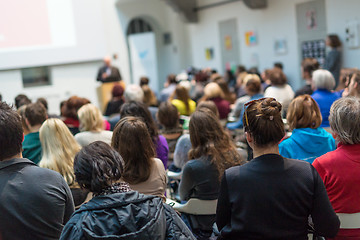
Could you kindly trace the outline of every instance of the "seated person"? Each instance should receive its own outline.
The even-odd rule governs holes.
[[[311,163],[318,157],[328,152],[335,150],[335,140],[332,135],[322,128],[320,126],[322,119],[318,105],[311,96],[307,95],[301,95],[296,98],[290,103],[287,114],[287,121],[292,132],[291,136],[280,143],[279,146],[280,155],[287,158],[303,160]]]
[[[65,103],[63,107],[63,120],[64,122],[71,132],[74,135],[80,132],[79,127],[80,127],[80,123],[78,118],[77,111],[84,105],[90,103],[88,99],[76,96],[71,96]]]
[[[165,138],[167,142],[169,149],[168,160],[172,162],[174,157],[175,146],[176,146],[178,139],[182,136],[183,132],[183,130],[179,122],[179,113],[177,109],[174,105],[169,102],[164,102],[160,104],[159,109],[157,114],[157,118],[160,124],[163,128],[159,131]]]
[[[313,92],[311,84],[312,84],[312,75],[315,70],[319,69],[319,65],[318,61],[314,58],[306,58],[302,61],[301,65],[301,69],[302,77],[306,82],[306,85],[302,87],[303,88],[297,90],[295,94],[295,98],[301,95],[302,95],[306,94],[311,95]]]
[[[335,85],[335,81],[333,75],[327,70],[320,69],[315,71],[314,71],[313,75],[312,88],[314,91],[311,96],[317,103],[320,109],[322,117],[322,122],[320,127],[330,127],[328,118],[330,113],[330,108],[333,102],[337,100],[340,96],[335,92],[331,92]]]
[[[307,239],[308,229],[308,219],[311,214],[316,233],[321,236],[328,237],[335,237],[340,224],[339,220],[331,206],[323,183],[317,171],[308,163],[304,161],[288,159],[279,155],[278,144],[285,134],[281,113],[282,108],[280,103],[273,98],[265,98],[246,103],[243,121],[245,126],[246,139],[253,151],[254,158],[248,163],[225,170],[222,178],[216,214],[216,222],[221,235],[219,239],[290,239],[294,240]]]
[[[124,102],[123,95],[124,91],[123,87],[119,84],[115,84],[113,87],[112,92],[112,96],[111,100],[107,103],[106,109],[104,115],[105,116],[111,116],[115,114],[119,114],[120,110],[121,107]]]
[[[74,170],[77,182],[83,188],[94,193],[94,198],[80,208],[71,218],[64,228],[60,239],[66,240],[71,239],[126,239],[130,240],[141,239],[190,239],[195,240],[192,234],[173,209],[162,201],[159,197],[144,195],[132,190],[130,186],[125,182],[121,181],[125,168],[121,156],[108,145],[102,142],[98,141],[84,147],[76,156],[74,163]]]
[[[201,109],[194,112],[191,117],[189,129],[192,147],[189,153],[190,159],[183,168],[183,173],[179,188],[180,199],[185,202],[191,198],[197,198],[203,200],[213,200],[218,198],[220,183],[220,179],[225,169],[237,165],[244,163],[237,151],[234,145],[227,134],[222,127],[218,118],[214,113],[207,109]],[[199,238],[208,238],[212,233],[212,226],[215,221],[215,215],[182,215],[189,220],[193,233]]]
[[[330,110],[329,120],[333,135],[339,144],[337,149],[318,158],[312,163],[324,182],[330,201],[335,212],[339,214],[344,213],[348,218],[355,214],[359,214],[360,210],[360,130],[359,126],[360,122],[360,98],[348,97],[350,98],[342,98],[334,102]],[[340,229],[338,233],[334,239],[360,239],[360,228],[355,229]]]
[[[172,104],[176,107],[180,114],[181,115],[189,116],[190,115],[195,111],[196,107],[196,103],[190,98],[188,89],[185,87],[181,85],[177,85],[175,90],[169,99]]]
[[[23,157],[21,152],[23,137],[23,131],[20,116],[4,102],[0,102],[0,184],[1,188],[0,201],[0,239],[5,240],[23,239],[40,240],[55,240],[59,239],[62,229],[74,211],[74,205],[70,190],[64,179],[60,174],[50,170],[38,167],[35,163]]]
[[[78,110],[78,116],[80,123],[79,127],[80,132],[75,135],[76,140],[81,146],[85,146],[95,141],[102,141],[110,145],[111,144],[112,132],[104,130],[104,120],[99,109],[92,104],[86,104]]]
[[[75,177],[73,169],[73,164],[75,155],[79,152],[81,147],[76,141],[71,133],[65,124],[59,119],[51,118],[44,122],[40,129],[40,139],[42,147],[42,157],[39,163],[39,167],[50,169],[54,171],[58,172],[62,175],[69,186],[72,193],[76,209],[78,207],[86,200],[88,193],[87,191],[82,191],[79,187],[75,181]]]
[[[160,196],[164,200],[166,199],[164,195],[167,183],[167,178],[165,170],[161,160],[155,157],[155,150],[149,132],[145,123],[140,118],[130,117],[123,117],[116,126],[114,130],[112,141],[112,147],[123,156],[125,167],[122,177],[125,181],[129,183],[131,188],[144,194]]]
[[[45,107],[40,103],[31,103],[26,106],[25,113],[25,121],[27,126],[29,130],[28,134],[24,136],[23,147],[23,158],[27,158],[37,164],[38,164],[41,158],[41,153],[42,149],[40,140],[39,135],[39,130],[43,122],[47,119],[47,115]]]

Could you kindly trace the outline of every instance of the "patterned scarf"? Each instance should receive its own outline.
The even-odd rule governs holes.
[[[105,188],[99,193],[93,193],[94,197],[102,195],[107,195],[115,193],[123,193],[127,192],[132,191],[132,190],[128,184],[129,183],[122,182],[118,182],[113,184],[112,185]]]

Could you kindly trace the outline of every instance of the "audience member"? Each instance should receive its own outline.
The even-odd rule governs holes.
[[[262,90],[263,92],[267,90],[266,89],[270,86],[271,86],[271,82],[270,77],[271,69],[265,69],[261,74],[260,81],[262,81],[261,86],[262,86]]]
[[[140,79],[139,83],[140,87],[147,85],[149,85],[150,80],[149,79],[148,77],[144,76],[142,77],[140,77]]]
[[[140,86],[134,84],[130,84],[126,89],[124,94],[125,102],[129,102],[133,101],[138,102],[143,102],[144,97],[144,93]]]
[[[76,96],[71,96],[66,102],[64,108],[63,116],[64,118],[63,120],[73,135],[74,135],[80,132],[79,127],[80,123],[78,118],[77,111],[84,105],[89,103],[91,102],[87,99]]]
[[[148,85],[143,85],[141,87],[144,93],[144,98],[143,100],[144,104],[148,106],[149,107],[156,107],[158,106],[158,102],[155,94]]]
[[[87,196],[88,192],[86,191],[82,191],[76,183],[73,168],[73,164],[75,155],[79,152],[81,147],[75,140],[73,136],[65,124],[59,119],[52,118],[45,121],[40,129],[40,137],[42,148],[42,157],[39,166],[45,168],[50,169],[59,173],[63,176],[70,188],[74,201],[76,207],[80,206],[85,200]]]
[[[203,70],[201,70],[194,75],[194,79],[192,80],[192,84],[193,86],[190,92],[190,96],[194,101],[198,102],[204,94],[204,88],[206,84],[207,84],[209,80],[209,76],[207,72]]]
[[[331,206],[323,182],[314,168],[308,162],[283,158],[279,153],[278,144],[285,134],[281,113],[281,104],[271,97],[252,101],[247,103],[243,119],[245,126],[246,138],[254,153],[254,159],[242,166],[233,167],[225,171],[222,179],[217,207],[216,222],[221,235],[219,239],[307,239],[308,217],[311,215],[316,233],[325,237],[332,237],[336,235],[340,224],[339,220]]]
[[[322,123],[319,127],[330,127],[328,118],[329,116],[330,108],[333,102],[339,98],[339,94],[330,91],[334,88],[335,84],[334,78],[330,72],[326,70],[320,69],[316,70],[313,74],[312,89],[314,90],[313,94],[311,96],[317,103],[320,109],[320,110],[322,117]]]
[[[274,68],[276,68],[282,71],[283,71],[283,64],[280,62],[275,62],[274,64]]]
[[[360,71],[358,70],[354,72],[350,78],[349,81],[347,89],[347,95],[359,98],[360,96]]]
[[[138,117],[145,123],[148,129],[151,138],[153,143],[153,145],[156,151],[156,157],[160,159],[163,162],[165,169],[167,168],[168,154],[169,149],[168,148],[167,142],[164,136],[158,134],[158,130],[154,121],[149,111],[143,103],[137,102],[128,102],[123,105],[120,112],[121,118],[129,116]]]
[[[85,239],[90,238],[103,239],[107,238],[118,239],[190,239],[195,240],[192,234],[173,209],[168,205],[162,202],[160,198],[154,196],[144,195],[132,190],[129,185],[121,180],[126,172],[126,168],[120,155],[109,146],[102,142],[94,142],[84,148],[75,156],[74,169],[77,181],[81,187],[94,193],[94,198],[80,208],[72,217],[65,227],[63,231],[60,239],[66,240],[71,239]]]
[[[312,81],[312,75],[315,70],[319,69],[319,65],[318,61],[314,58],[306,58],[302,61],[301,65],[301,69],[302,77],[306,82],[306,85],[300,89],[296,91],[295,96],[296,97],[305,94],[311,95],[313,92],[311,85]]]
[[[268,87],[264,93],[264,97],[271,97],[276,98],[278,102],[279,101],[282,106],[283,111],[283,115],[286,114],[288,106],[294,97],[294,92],[291,87],[287,82],[287,79],[285,75],[282,71],[282,70],[278,68],[273,68],[270,73],[269,78],[271,82],[271,86]]]
[[[327,36],[326,41],[326,46],[330,48],[326,56],[324,65],[324,69],[328,70],[333,75],[335,82],[335,86],[334,84],[333,88],[334,90],[337,86],[339,82],[341,63],[342,59],[341,58],[341,53],[340,49],[341,45],[341,42],[337,34],[331,34]]]
[[[229,70],[226,70],[224,76],[224,80],[227,86],[227,89],[232,92],[236,91],[235,90],[236,82],[236,78],[231,70],[227,69]]]
[[[0,94],[0,103],[2,100],[2,94]]]
[[[200,102],[202,101],[209,100],[214,102],[218,109],[219,113],[220,119],[227,119],[227,117],[230,111],[230,103],[226,100],[224,98],[224,94],[220,87],[217,83],[213,82],[212,82],[208,84],[207,84],[204,89],[204,95]]]
[[[352,217],[354,214],[358,215],[360,211],[360,195],[359,197],[360,188],[360,130],[359,126],[360,122],[360,102],[359,98],[350,97],[348,98],[342,98],[334,102],[331,107],[329,120],[331,128],[333,132],[333,136],[340,142],[337,149],[322,156],[316,159],[313,164],[324,182],[332,206],[341,219],[347,222],[352,222]],[[360,228],[356,229],[340,229],[337,235],[334,239],[360,239]]]
[[[229,129],[232,130],[243,127],[243,123],[242,119],[244,111],[244,104],[249,101],[255,100],[263,97],[263,95],[261,92],[261,84],[260,79],[257,75],[253,74],[248,74],[245,78],[246,83],[245,88],[247,95],[240,98],[236,101],[236,104],[233,110],[235,112],[234,115],[238,112],[239,112],[238,118],[239,117],[238,121],[231,123],[229,123],[225,126]]]
[[[2,240],[23,239],[50,239],[54,240],[59,239],[63,226],[69,219],[74,210],[74,205],[70,190],[67,184],[62,176],[56,172],[41,168],[37,166],[31,161],[22,157],[21,148],[22,148],[23,132],[20,116],[5,103],[1,101],[0,106],[0,208],[0,237]]]
[[[168,100],[170,96],[175,90],[177,82],[176,81],[176,75],[172,74],[171,74],[167,76],[167,79],[165,83],[164,84],[164,88],[160,93],[159,100],[160,102],[164,102]]]
[[[29,130],[28,134],[24,136],[23,147],[23,157],[28,159],[32,161],[37,164],[38,164],[41,158],[42,149],[40,140],[39,135],[39,130],[44,121],[47,119],[46,108],[40,103],[31,103],[26,106],[25,113],[25,122]]]
[[[320,110],[314,99],[312,99],[310,95],[305,94],[296,98],[290,103],[287,115],[287,122],[292,132],[290,137],[282,141],[279,145],[279,149],[281,156],[288,158],[303,160],[312,163],[314,159],[328,152],[335,150],[335,141],[331,134],[322,128],[319,127],[322,121]]]
[[[31,101],[27,96],[23,94],[20,94],[16,96],[15,99],[15,105],[18,110],[21,106],[26,105],[31,103]]]
[[[217,199],[219,194],[220,179],[225,169],[244,162],[241,158],[232,142],[223,129],[218,118],[214,113],[207,109],[200,109],[193,113],[190,122],[190,136],[192,147],[189,153],[190,161],[187,162],[183,169],[183,173],[179,189],[180,199],[186,201],[192,198],[196,198],[204,200],[210,200]],[[182,215],[187,216],[190,220],[192,231],[199,239],[205,238],[210,236],[212,232],[212,226],[215,221],[215,215]]]
[[[233,92],[235,91],[234,88],[231,92],[226,81],[222,78],[219,78],[214,81],[219,85],[222,90],[224,94],[224,99],[228,101],[231,105],[232,104],[235,102],[236,98],[236,94]]]
[[[95,141],[102,141],[110,145],[112,137],[112,131],[104,131],[104,120],[99,109],[92,104],[86,104],[78,110],[78,116],[80,123],[80,132],[75,135],[76,140],[82,147],[87,145]]]
[[[115,84],[113,87],[112,92],[112,97],[110,101],[108,103],[105,111],[104,116],[110,116],[114,114],[119,114],[120,110],[121,107],[124,102],[123,95],[124,91],[123,87],[119,84]]]
[[[157,118],[159,122],[163,128],[160,130],[161,136],[162,134],[165,138],[167,142],[169,148],[168,159],[171,163],[173,161],[175,148],[176,144],[178,140],[182,135],[183,134],[183,130],[179,122],[179,113],[177,109],[174,105],[169,102],[164,102],[160,104],[159,109],[157,114]]]
[[[196,106],[196,103],[192,100],[190,99],[188,89],[180,85],[177,85],[175,90],[171,96],[170,95],[169,99],[174,106],[175,106],[181,115],[185,115],[188,116],[192,114],[195,110]]]
[[[245,95],[246,95],[246,93],[244,89],[244,79],[247,74],[245,66],[239,65],[236,72],[236,89],[235,87],[237,98],[239,98]]]
[[[26,122],[25,118],[26,120],[25,113],[26,105],[25,105],[21,106],[21,107],[17,109],[17,113],[20,115],[23,129],[24,136],[25,136],[30,133],[29,127],[27,126]]]
[[[167,178],[164,166],[161,160],[155,157],[155,150],[153,146],[152,140],[146,125],[140,118],[128,116],[130,117],[123,117],[114,129],[114,134],[112,140],[112,147],[123,157],[125,166],[122,178],[125,182],[129,183],[131,188],[144,194],[159,196],[165,200],[165,190],[167,183]]]

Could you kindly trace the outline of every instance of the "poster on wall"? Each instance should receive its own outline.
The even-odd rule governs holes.
[[[325,40],[321,39],[323,40],[304,41],[301,44],[302,54],[302,58],[316,58],[322,68],[325,60],[326,49]]]
[[[315,30],[317,27],[317,22],[316,13],[315,9],[310,9],[306,11],[306,21],[307,29],[310,30]]]
[[[287,53],[287,43],[286,39],[276,39],[274,42],[274,50],[275,54],[279,55],[283,55]]]
[[[257,43],[257,36],[255,32],[256,31],[248,31],[246,32],[245,33],[245,42],[247,46],[255,46]]]
[[[205,51],[205,56],[207,61],[208,59],[208,61],[213,59],[214,57],[214,52],[213,48],[206,48]]]
[[[232,40],[231,36],[227,35],[226,37],[225,35],[225,49],[228,50],[232,50]]]

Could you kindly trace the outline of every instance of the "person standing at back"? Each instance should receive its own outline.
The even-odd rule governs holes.
[[[69,219],[74,210],[74,205],[72,196],[69,188],[63,177],[58,173],[51,170],[41,168],[31,161],[22,157],[21,151],[22,147],[23,131],[20,116],[5,103],[1,101],[0,106],[0,239],[5,240],[22,239],[33,240],[54,240],[59,238],[63,227]]]

